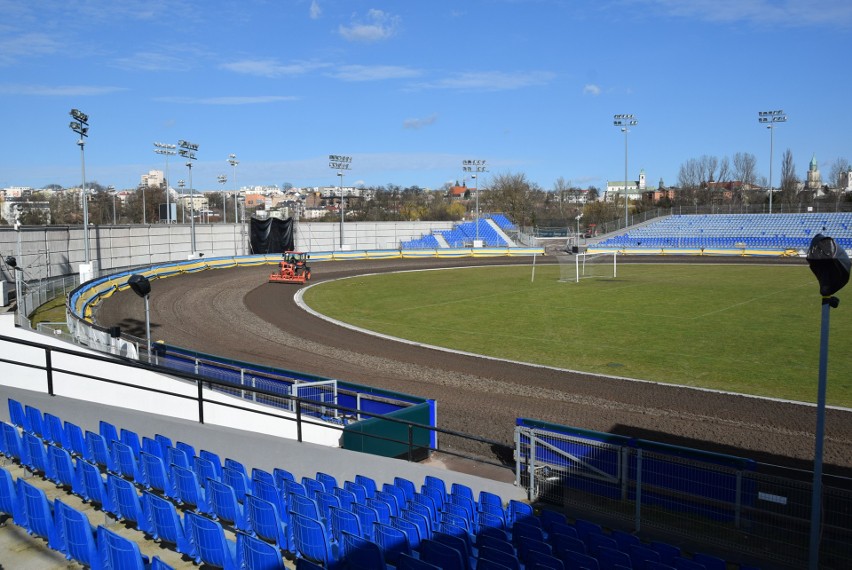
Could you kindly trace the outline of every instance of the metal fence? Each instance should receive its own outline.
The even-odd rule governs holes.
[[[808,561],[812,484],[807,473],[745,461],[726,461],[724,456],[699,458],[700,452],[680,448],[644,449],[634,441],[597,441],[591,438],[519,425],[516,429],[516,483],[525,487],[531,500],[559,505],[570,512],[594,513],[595,517],[642,534],[674,536],[795,568],[804,566]],[[823,489],[824,517],[822,524],[820,559],[824,568],[848,568],[852,560],[852,486],[848,479],[826,478]]]

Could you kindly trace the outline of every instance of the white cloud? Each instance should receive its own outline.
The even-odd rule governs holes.
[[[202,98],[182,97],[166,97],[156,98],[155,101],[181,104],[214,105],[245,105],[264,104],[293,101],[298,100],[298,97],[292,96],[270,95],[262,95],[258,96],[227,96]]]
[[[264,59],[262,60],[244,60],[223,64],[221,68],[237,73],[272,78],[287,76],[301,75],[313,70],[327,67],[328,64],[316,62],[297,62],[285,65],[270,59]]]
[[[315,20],[320,18],[322,11],[317,0],[312,0],[309,10],[309,14],[310,18]]]
[[[26,57],[49,55],[56,53],[61,50],[61,45],[48,35],[37,33],[29,33],[17,36],[5,36],[0,42],[0,65],[8,65],[13,64]]]
[[[403,128],[416,130],[417,129],[434,124],[438,118],[438,114],[433,114],[429,116],[424,118],[406,119],[403,123]]]
[[[133,69],[145,71],[186,71],[191,67],[187,61],[169,54],[153,52],[138,52],[127,57],[117,59],[113,62],[115,66],[124,69]]]
[[[397,31],[400,21],[399,17],[392,15],[377,9],[371,9],[368,13],[364,21],[355,21],[349,26],[340,25],[338,31],[343,38],[349,41],[368,42],[374,42],[387,39],[395,35]]]
[[[331,75],[340,80],[353,82],[362,81],[369,81],[417,77],[421,75],[420,70],[399,66],[376,66],[350,65],[341,67]]]
[[[53,86],[41,85],[30,85],[9,84],[5,85],[0,85],[0,94],[5,95],[48,96],[93,96],[109,94],[128,90],[126,88],[111,86],[66,85]]]
[[[760,25],[773,26],[798,27],[816,25],[827,25],[845,27],[852,26],[852,3],[845,0],[713,0],[644,0],[644,2],[655,5],[668,14],[679,17],[696,18],[707,21],[727,23],[745,21]]]
[[[555,73],[543,71],[520,72],[516,73],[496,71],[470,72],[457,74],[443,79],[414,85],[413,88],[430,89],[451,89],[467,91],[498,91],[511,90],[534,86],[546,85],[555,77]]]
[[[586,84],[583,88],[583,95],[591,95],[596,96],[600,95],[601,91],[600,85],[592,84]]]

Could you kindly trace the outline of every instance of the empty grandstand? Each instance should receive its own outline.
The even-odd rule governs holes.
[[[807,248],[813,237],[819,233],[832,236],[844,249],[852,246],[852,213],[807,213],[803,214],[732,214],[710,215],[673,215],[603,240],[594,246],[594,250],[616,249],[645,250],[692,250],[699,249],[722,250],[761,250],[770,251],[801,250]]]
[[[400,243],[402,249],[425,249],[458,248],[472,247],[476,240],[481,240],[483,245],[487,247],[511,247],[515,245],[509,234],[518,230],[504,214],[493,214],[475,221],[459,223],[452,230],[440,230],[419,238]]]

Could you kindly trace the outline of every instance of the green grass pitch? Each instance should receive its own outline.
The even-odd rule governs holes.
[[[360,277],[319,284],[306,291],[305,300],[316,311],[356,326],[416,341],[485,355],[581,371],[810,402],[816,401],[820,337],[821,301],[817,281],[807,266],[637,264],[619,263],[617,278],[583,280],[579,283],[559,283],[559,266],[538,265],[533,282],[531,266],[489,267],[395,273]],[[852,304],[845,290],[837,295],[842,301],[831,313],[827,400],[829,404],[852,408]]]

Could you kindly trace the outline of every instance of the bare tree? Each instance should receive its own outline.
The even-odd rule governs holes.
[[[756,180],[756,159],[754,155],[750,153],[737,152],[733,157],[733,173],[734,179],[738,181],[744,186],[751,186],[755,184]]]
[[[829,183],[833,188],[838,189],[844,187],[847,183],[846,177],[850,168],[850,164],[848,160],[844,158],[837,158],[832,164],[829,173]]]
[[[789,206],[794,206],[797,202],[797,187],[799,181],[796,174],[795,165],[793,158],[792,151],[788,148],[784,153],[782,157],[781,175],[781,179],[779,187],[782,204]]]
[[[534,216],[532,195],[538,188],[527,180],[526,175],[521,173],[517,174],[507,173],[494,176],[489,190],[484,197],[487,208],[494,212],[503,212],[516,224],[520,226],[532,225],[535,221]]]

